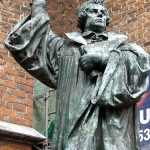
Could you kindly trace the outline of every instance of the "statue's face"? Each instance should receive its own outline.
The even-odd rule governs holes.
[[[85,30],[83,31],[92,31],[100,33],[104,31],[105,31],[106,27],[106,11],[104,7],[100,5],[92,4],[90,7],[90,8],[88,12],[87,18],[85,26]]]

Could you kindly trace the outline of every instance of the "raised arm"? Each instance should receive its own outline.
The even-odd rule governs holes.
[[[48,14],[46,10],[46,1],[44,0],[34,0],[32,4],[31,5],[31,14],[20,21],[14,28],[8,36],[5,42],[6,47],[10,51],[12,55],[20,65],[32,75],[46,85],[52,88],[56,88],[57,86],[58,63],[59,52],[58,51],[62,48],[64,41],[64,40],[53,33],[50,28],[49,22],[49,18]]]

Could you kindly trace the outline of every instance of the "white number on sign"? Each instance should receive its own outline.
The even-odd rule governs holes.
[[[140,138],[140,142],[144,141],[142,140],[146,141],[150,140],[150,129],[146,128],[148,129],[143,130],[145,131],[141,130],[140,131],[140,136],[139,134]]]
[[[150,139],[150,129],[145,129],[144,132],[145,133],[144,140],[147,141]]]

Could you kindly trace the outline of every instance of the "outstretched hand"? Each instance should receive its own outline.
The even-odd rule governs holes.
[[[84,72],[88,73],[93,70],[98,68],[101,64],[101,59],[102,55],[100,52],[99,54],[95,53],[91,54],[92,53],[88,54],[85,54],[82,56],[81,57],[79,60],[79,63],[81,68]]]

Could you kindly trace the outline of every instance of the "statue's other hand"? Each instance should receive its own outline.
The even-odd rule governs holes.
[[[96,69],[97,68],[101,65],[101,60],[102,54],[101,53],[97,54],[99,53],[95,53],[91,54],[86,54],[80,57],[82,58],[79,59],[79,63],[82,70],[87,73],[91,71],[92,70]]]

